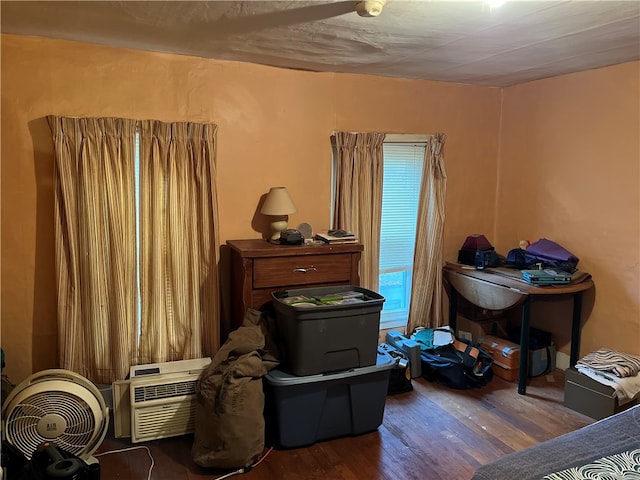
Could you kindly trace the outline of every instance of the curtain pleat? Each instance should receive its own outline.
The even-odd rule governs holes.
[[[136,347],[136,293],[135,206],[130,200],[134,195],[134,173],[135,121],[123,119],[107,118],[90,119],[49,116],[47,120],[53,135],[55,154],[54,174],[55,194],[55,241],[58,305],[58,346],[60,367],[74,371],[97,383],[109,383],[128,374],[131,357]]]
[[[421,187],[418,214],[415,252],[414,257],[412,290],[408,323],[405,334],[412,334],[417,326],[431,327],[441,326],[444,322],[443,301],[442,268],[444,264],[443,244],[444,232],[446,185],[446,177],[443,148],[446,138],[444,134],[438,133],[429,139],[426,150],[423,177]]]
[[[377,292],[379,285],[379,262],[383,172],[383,151],[384,133],[364,133],[336,132],[334,136],[337,154],[336,163],[336,185],[334,203],[333,227],[353,231],[364,247],[359,268],[361,286]]]
[[[140,284],[141,310],[141,327],[139,363],[151,363],[212,356],[218,348],[220,315],[218,267],[219,259],[219,243],[217,219],[216,174],[216,125],[183,122],[171,123],[150,120],[140,122],[141,167],[140,172],[140,234],[141,240],[140,263],[143,267]]]

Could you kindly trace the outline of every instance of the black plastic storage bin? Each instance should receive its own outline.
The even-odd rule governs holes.
[[[272,295],[280,346],[282,367],[295,375],[304,376],[375,365],[379,333],[380,315],[385,298],[377,293],[357,286],[341,285],[273,292]],[[345,292],[356,292],[363,295],[364,301],[352,304],[306,306],[286,304],[283,300],[290,297],[324,297]]]
[[[373,431],[382,424],[391,369],[395,367],[396,361],[386,352],[380,352],[376,351],[376,360],[374,365],[337,373],[306,376],[296,376],[275,368],[262,378],[265,391],[265,416],[268,442],[282,448],[292,448],[310,445],[316,442],[349,435],[353,436]]]

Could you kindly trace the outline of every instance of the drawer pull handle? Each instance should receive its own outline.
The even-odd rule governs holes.
[[[302,273],[313,272],[317,272],[317,268],[313,265],[307,268],[296,268],[292,271]]]

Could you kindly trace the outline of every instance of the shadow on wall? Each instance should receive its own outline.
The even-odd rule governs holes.
[[[33,293],[32,342],[32,371],[37,372],[45,369],[58,367],[57,301],[55,267],[54,195],[54,147],[52,135],[46,117],[31,120],[28,125],[33,144],[36,191],[34,277]]]
[[[251,220],[251,226],[253,230],[260,234],[263,239],[268,239],[272,236],[271,223],[273,220],[271,216],[260,213],[260,211],[265,201],[268,192],[261,195]],[[289,226],[288,228],[294,228]]]
[[[220,346],[222,346],[227,338],[231,330],[230,277],[231,279],[230,262],[230,248],[225,244],[220,246],[220,250],[219,269],[218,267],[220,291],[219,289],[220,299]]]

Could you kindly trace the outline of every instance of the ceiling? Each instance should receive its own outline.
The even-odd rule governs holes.
[[[75,40],[100,44],[226,60],[234,60],[311,71],[338,72],[432,80],[498,87],[640,59],[640,1],[561,1],[549,0],[508,2],[496,9],[481,1],[389,0],[378,17],[362,17],[355,12],[355,1],[77,1],[13,1],[1,0],[1,32]]]

